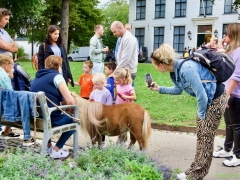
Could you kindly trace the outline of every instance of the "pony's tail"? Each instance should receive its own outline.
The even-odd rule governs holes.
[[[149,114],[145,109],[144,111],[144,119],[142,127],[142,135],[144,140],[144,144],[143,147],[146,148],[148,144],[148,139],[151,133],[151,119]]]

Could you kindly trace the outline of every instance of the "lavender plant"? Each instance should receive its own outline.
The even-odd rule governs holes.
[[[52,160],[48,156],[35,153],[30,149],[25,152],[18,148],[13,154],[11,151],[6,151],[4,158],[2,161],[2,166],[0,169],[0,179],[8,180],[13,179],[36,180],[56,180],[61,179],[65,180],[72,179],[99,179],[103,180],[108,179],[121,179],[125,180],[134,179],[156,179],[161,180],[170,179],[175,179],[175,174],[170,168],[163,165],[158,162],[148,158],[145,152],[142,152],[138,150],[134,150],[133,148],[127,149],[121,145],[111,144],[104,150],[98,148],[98,146],[90,146],[84,149],[80,149],[76,161],[73,159],[68,159],[63,161],[59,160]],[[74,168],[70,167],[68,162],[76,162]]]

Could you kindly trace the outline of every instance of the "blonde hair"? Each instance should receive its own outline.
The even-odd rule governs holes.
[[[232,23],[234,24],[229,24],[226,29],[226,35],[228,35],[228,37],[229,37],[231,41],[229,49],[226,50],[230,55],[234,50],[240,46],[240,23]]]
[[[13,63],[13,59],[10,55],[6,54],[0,54],[0,66],[2,66],[7,63]]]
[[[98,82],[102,82],[104,85],[105,87],[106,85],[106,77],[104,73],[95,73],[92,79],[93,84],[94,83]]]
[[[162,63],[169,65],[172,64],[175,58],[175,52],[171,45],[165,44],[161,44],[163,45],[159,45],[161,46],[153,52],[150,57],[154,60],[155,64],[158,65]]]
[[[118,79],[122,79],[123,80],[128,84],[132,84],[131,71],[127,68],[117,68],[113,73],[114,78]]]
[[[211,41],[215,41],[215,44],[218,45],[219,39],[215,37],[213,37],[209,40]]]
[[[51,69],[58,70],[59,68],[60,65],[61,67],[62,63],[62,58],[59,56],[53,55],[51,55],[45,59],[45,68],[49,68]]]

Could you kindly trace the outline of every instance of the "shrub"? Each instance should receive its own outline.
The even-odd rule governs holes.
[[[102,179],[100,180],[109,179],[122,179],[129,180],[133,179],[135,180],[150,179],[152,180],[156,179],[160,180],[171,179],[175,179],[175,173],[168,167],[164,169],[161,167],[166,167],[148,158],[145,153],[131,148],[127,149],[120,145],[110,145],[104,150],[100,149],[96,146],[91,146],[79,151],[79,153],[76,162],[72,159],[68,159],[64,161],[58,160],[52,160],[47,156],[38,154],[31,150],[23,153],[21,149],[17,149],[15,153],[8,152],[3,156],[1,156],[2,167],[1,169],[0,179],[18,179],[35,180],[46,179],[50,180],[61,179]],[[70,161],[74,161],[76,165],[73,169],[69,165]]]
[[[17,59],[19,61],[29,61],[28,54],[24,52],[24,48],[22,46],[18,46]],[[15,57],[15,54],[14,56],[15,53],[13,53],[13,57]]]

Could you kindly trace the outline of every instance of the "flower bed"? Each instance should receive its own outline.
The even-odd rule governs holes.
[[[145,153],[138,150],[131,149],[127,149],[120,145],[112,145],[114,144],[108,146],[104,151],[95,146],[79,150],[79,154],[76,160],[69,158],[63,161],[61,160],[51,160],[49,156],[46,156],[35,153],[31,150],[23,153],[21,149],[17,149],[15,153],[11,153],[10,151],[5,151],[5,153],[0,156],[0,163],[3,165],[0,169],[0,179],[22,179],[31,180],[46,179],[50,180],[63,179],[102,179],[100,180],[109,179],[119,179],[123,180],[152,179],[150,180],[159,179],[175,179],[175,172],[169,167],[167,167],[160,163],[159,159],[149,159]]]

